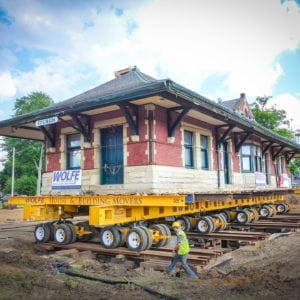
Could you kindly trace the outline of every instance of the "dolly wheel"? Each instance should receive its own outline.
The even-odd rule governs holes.
[[[288,211],[288,205],[284,203],[280,203],[276,205],[276,209],[278,213],[284,214],[285,213]]]
[[[112,249],[116,248],[120,245],[121,241],[121,235],[117,227],[118,226],[107,226],[103,228],[100,233],[100,239],[101,243],[104,248]]]
[[[250,212],[251,220],[250,222],[252,223],[258,221],[259,219],[259,215],[258,211],[254,208],[246,208],[245,210],[249,211]]]
[[[217,231],[221,231],[226,229],[226,223],[227,225],[226,217],[221,213],[217,214],[212,215],[213,218],[217,220],[218,221],[214,223],[217,223],[216,230]]]
[[[181,216],[176,219],[176,223],[177,221],[180,225],[182,230],[186,232],[187,232],[191,231],[192,227],[192,223],[190,218],[187,216]]]
[[[196,227],[198,231],[199,232],[203,234],[207,234],[215,231],[216,227],[215,223],[212,217],[208,216],[203,216],[205,217],[201,217],[198,219]]]
[[[70,244],[73,238],[73,234],[69,224],[59,224],[56,228],[55,230],[54,237],[56,243],[65,245],[66,244]]]
[[[162,247],[167,245],[168,241],[168,239],[160,239],[156,238],[155,240],[155,236],[166,236],[171,237],[171,233],[168,227],[164,224],[153,224],[149,226],[150,230],[152,230],[154,238],[152,244],[153,247]]]
[[[67,223],[66,225],[70,228],[72,237],[70,243],[72,243],[76,242],[76,231],[75,226],[71,223]]]
[[[34,231],[35,241],[38,243],[43,243],[48,242],[51,238],[51,228],[49,224],[50,223],[40,223],[42,224],[37,224]]]
[[[270,217],[272,214],[271,208],[267,205],[263,205],[263,206],[259,208],[259,212],[260,216],[265,217]]]
[[[153,243],[153,240],[152,233],[147,227],[143,226],[139,226],[139,228],[141,228],[146,233],[147,239],[147,245],[143,248],[146,248],[143,250],[147,250],[150,249]]]
[[[236,221],[241,224],[245,224],[250,223],[251,219],[251,215],[250,215],[249,211],[245,210],[240,210],[242,211],[238,211],[236,215]]]
[[[142,228],[138,227],[135,227],[129,230],[126,238],[126,242],[127,246],[130,250],[137,251],[142,251],[146,249],[149,242],[148,241],[148,236],[144,230]]]

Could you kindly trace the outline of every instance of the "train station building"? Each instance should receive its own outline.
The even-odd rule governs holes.
[[[46,108],[0,122],[0,135],[36,140],[45,142],[46,160],[46,168],[42,181],[42,194],[46,195],[87,193],[98,194],[171,194],[235,192],[253,190],[257,191],[291,188],[291,179],[288,164],[295,157],[300,156],[300,145],[293,142],[263,127],[255,121],[247,100],[246,95],[242,93],[232,100],[215,102],[168,79],[158,80],[141,72],[136,66],[115,72],[113,79],[81,94]]]

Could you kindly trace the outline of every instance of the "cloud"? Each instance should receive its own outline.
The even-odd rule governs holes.
[[[8,99],[6,98],[11,97],[15,96],[16,92],[16,88],[12,77],[10,73],[9,72],[5,72],[5,73],[0,74],[0,99]]]
[[[271,106],[276,105],[277,109],[282,109],[286,111],[288,118],[290,121],[290,125],[292,130],[300,129],[300,120],[299,116],[300,108],[300,98],[290,94],[282,94],[270,99],[268,102],[269,106]]]
[[[18,94],[23,95],[31,91],[40,90],[47,93],[56,101],[65,99],[112,79],[114,70],[136,65],[144,72],[157,78],[170,78],[187,87],[213,99],[232,99],[238,97],[241,92],[246,92],[248,99],[263,95],[271,95],[279,77],[285,73],[282,67],[276,60],[279,54],[287,50],[293,50],[300,45],[300,21],[299,6],[293,1],[256,0],[246,1],[235,0],[219,1],[190,0],[118,1],[48,1],[28,0],[4,1],[0,0],[0,4],[12,22],[0,27],[1,45],[5,50],[5,56],[11,58],[0,69],[8,72]],[[18,66],[23,59],[21,49],[34,49],[44,53],[40,58],[32,59],[32,69],[20,70]],[[208,78],[221,78],[214,89],[204,90]],[[14,95],[16,90],[10,89],[10,95]]]
[[[299,7],[293,2],[286,2],[281,5],[279,1],[240,1],[236,0],[220,1],[171,1],[154,1],[140,13],[139,18],[138,40],[143,48],[153,52],[158,61],[172,78],[199,91],[202,83],[207,77],[216,74],[227,74],[227,79],[224,83],[227,87],[227,96],[243,91],[254,96],[258,94],[269,94],[278,77],[282,74],[281,68],[276,62],[277,55],[287,49],[295,49],[300,41],[300,32],[297,25],[300,21]]]

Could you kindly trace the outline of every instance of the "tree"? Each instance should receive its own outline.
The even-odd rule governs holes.
[[[289,129],[291,120],[287,119],[286,111],[284,110],[277,109],[276,104],[267,109],[267,104],[271,96],[265,96],[263,97],[257,97],[255,102],[251,106],[252,112],[255,118],[256,122],[273,131],[289,139],[293,139],[294,135],[292,131]]]
[[[254,117],[256,122],[271,130],[280,135],[291,140],[295,139],[294,138],[295,134],[290,128],[290,121],[292,120],[287,119],[286,111],[277,109],[276,105],[272,106],[269,108],[266,107],[271,96],[264,96],[262,97],[257,97],[255,102],[251,106]],[[290,164],[290,171],[292,174],[296,174],[299,172],[300,164],[300,159],[294,159]]]
[[[4,194],[9,194],[11,191],[11,184],[13,152],[13,148],[15,148],[15,180],[14,184],[16,193],[30,195],[36,194],[36,185],[38,173],[38,168],[42,144],[42,142],[35,141],[16,138],[5,138],[3,147],[8,152],[8,158],[4,165],[4,169],[0,172],[0,184]],[[15,106],[14,105],[15,116],[19,116],[23,114],[29,113],[51,105],[53,101],[49,96],[41,92],[32,92],[26,96],[16,99]]]

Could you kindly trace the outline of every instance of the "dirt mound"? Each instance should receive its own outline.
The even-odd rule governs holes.
[[[140,269],[136,262],[125,259],[118,260],[103,256],[98,256],[96,260],[88,258],[78,260],[74,259],[66,259],[72,271],[101,280],[93,280],[69,276],[60,272],[52,264],[61,258],[56,255],[46,255],[36,250],[32,231],[24,227],[29,223],[20,223],[19,227],[24,230],[0,232],[0,299],[118,299],[141,299],[145,300],[152,299],[267,299],[300,299],[300,232],[295,232],[290,234],[272,235],[272,239],[265,241],[260,247],[250,246],[245,246],[231,253],[231,258],[208,270],[203,270],[199,276],[200,280],[196,281],[189,278],[183,270],[170,276],[158,271]],[[21,222],[16,216],[6,211],[2,218],[2,227],[7,227],[12,221]],[[124,281],[119,284],[102,283],[101,279]],[[20,217],[21,212],[16,210]],[[155,295],[153,291],[159,293]]]

